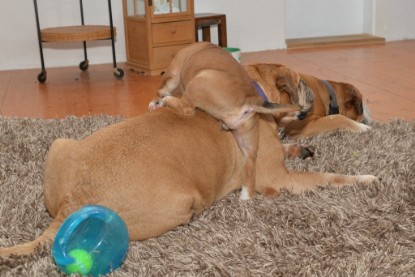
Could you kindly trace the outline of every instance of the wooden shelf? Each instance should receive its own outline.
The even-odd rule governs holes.
[[[47,42],[59,42],[82,41],[87,41],[103,39],[111,39],[111,31],[110,26],[100,25],[81,25],[79,26],[73,26],[55,27],[43,29],[41,31],[41,37],[42,41]],[[117,28],[113,27],[115,37],[116,33],[116,29]]]

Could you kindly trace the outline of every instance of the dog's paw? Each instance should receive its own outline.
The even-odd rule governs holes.
[[[311,158],[315,157],[314,156],[316,151],[314,146],[309,145],[291,144],[284,144],[285,154],[286,158],[294,158],[298,157],[302,159]]]
[[[154,110],[165,106],[165,104],[162,99],[158,99],[160,100],[154,100],[149,103],[148,110],[150,111],[154,111]]]
[[[355,128],[356,132],[365,132],[370,130],[373,128],[370,126],[362,123],[356,122],[354,123],[356,123]]]
[[[366,184],[370,184],[375,182],[379,180],[376,176],[370,175],[362,175],[358,176],[359,178],[359,182]]]
[[[313,158],[316,151],[314,146],[308,145],[299,145],[300,149],[300,152],[299,157],[303,159],[309,158]]]

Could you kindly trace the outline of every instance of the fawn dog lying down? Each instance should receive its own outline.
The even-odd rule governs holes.
[[[159,236],[190,220],[195,215],[233,191],[240,189],[244,176],[244,157],[231,133],[221,131],[215,119],[199,110],[192,117],[180,115],[169,109],[159,109],[153,112],[106,127],[79,141],[67,139],[58,139],[50,147],[45,166],[44,185],[44,201],[47,209],[54,219],[46,231],[34,241],[8,248],[0,248],[0,256],[29,254],[34,252],[37,246],[54,239],[58,229],[68,215],[87,204],[96,204],[106,206],[117,212],[126,222],[131,240],[142,240]],[[256,191],[267,196],[276,196],[283,187],[296,194],[323,185],[341,186],[359,183],[369,183],[377,179],[372,175],[350,176],[327,173],[290,172],[285,168],[283,148],[276,133],[276,125],[271,116],[261,114],[259,122],[259,142],[256,177]]]
[[[255,193],[255,180],[256,160],[258,145],[258,113],[269,113],[292,112],[300,110],[299,105],[269,103],[258,95],[252,82],[242,65],[233,58],[230,53],[211,43],[202,42],[193,44],[179,51],[168,67],[162,79],[157,95],[149,104],[149,110],[153,110],[158,107],[166,105],[181,113],[188,115],[193,114],[196,108],[203,110],[222,122],[223,129],[230,129],[245,157],[245,176],[242,188],[241,199],[250,199]]]

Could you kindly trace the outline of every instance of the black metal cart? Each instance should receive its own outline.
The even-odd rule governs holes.
[[[60,42],[81,41],[83,42],[84,56],[84,60],[78,65],[82,71],[88,70],[89,62],[87,56],[86,41],[106,39],[111,39],[113,60],[113,70],[114,76],[118,79],[122,79],[124,75],[124,71],[117,67],[116,61],[114,37],[115,38],[116,29],[113,25],[112,15],[111,0],[108,0],[109,18],[110,26],[94,25],[85,25],[84,23],[83,0],[79,0],[81,17],[81,25],[77,26],[53,27],[53,28],[40,29],[39,17],[37,0],[34,0],[34,5],[35,9],[37,30],[39,46],[41,61],[42,71],[39,73],[37,78],[40,83],[44,83],[47,78],[46,67],[45,69],[43,50],[43,42]]]

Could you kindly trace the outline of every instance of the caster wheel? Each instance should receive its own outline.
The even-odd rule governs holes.
[[[118,79],[122,79],[124,75],[124,71],[122,69],[116,68],[114,70],[114,76]]]
[[[87,70],[89,66],[89,61],[87,60],[82,61],[79,65],[79,67],[82,71],[86,71]]]
[[[47,77],[46,71],[42,71],[42,72],[38,74],[37,79],[40,83],[44,83],[46,81]]]

